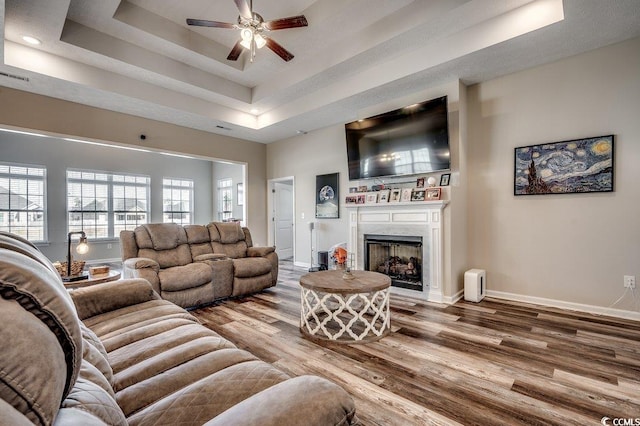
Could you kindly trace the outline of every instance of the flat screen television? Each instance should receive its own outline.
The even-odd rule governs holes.
[[[350,180],[422,174],[450,169],[450,157],[447,106],[447,96],[442,97],[345,124],[349,176]]]

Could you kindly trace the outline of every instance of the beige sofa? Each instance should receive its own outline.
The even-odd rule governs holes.
[[[147,281],[139,279],[123,280],[67,291],[54,267],[34,246],[18,237],[0,232],[0,410],[0,425],[183,425],[340,425],[357,424],[353,400],[342,388],[322,378],[311,376],[291,378],[203,326],[185,310],[159,297]]]
[[[276,285],[278,273],[278,258],[274,247],[254,247],[249,229],[236,223],[213,222],[207,225],[148,224],[139,226],[133,231],[121,231],[120,236],[123,265],[123,277],[128,278],[143,278],[149,281],[155,290],[162,298],[173,302],[183,307],[192,307],[212,302],[219,299],[250,294]]]

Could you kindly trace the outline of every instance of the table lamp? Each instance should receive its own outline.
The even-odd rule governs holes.
[[[79,254],[86,254],[89,248],[87,243],[87,239],[86,235],[84,231],[76,231],[74,232],[69,232],[68,235],[67,258],[67,275],[61,279],[65,282],[69,282],[81,280],[86,279],[87,275],[81,273],[77,275],[72,276],[71,274],[72,256],[71,251],[72,235],[80,235],[78,243],[76,247],[76,252]]]

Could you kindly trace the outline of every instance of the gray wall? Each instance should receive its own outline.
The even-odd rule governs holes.
[[[354,186],[411,181],[401,186],[413,186],[417,176],[373,180],[349,181],[344,124],[339,124],[267,145],[267,179],[294,177],[295,187],[295,262],[301,265],[307,265],[310,258],[311,244],[308,222],[315,221],[314,250],[328,250],[332,245],[348,241],[348,210],[344,205],[345,194]],[[451,153],[451,185],[444,188],[443,198],[449,202],[444,212],[444,248],[443,293],[450,297],[462,289],[462,277],[467,264],[466,253],[467,236],[466,219],[466,171],[459,166],[465,164],[465,142],[462,136],[467,134],[463,124],[462,129],[459,124],[465,120],[465,108],[464,99],[466,87],[456,81],[436,87],[386,101],[364,111],[353,112],[358,116],[365,117],[445,95],[448,97],[449,130]],[[340,219],[315,219],[315,182],[316,175],[339,172],[340,204]],[[432,173],[435,178],[439,179],[441,173]]]
[[[469,87],[469,189],[470,266],[487,269],[487,288],[514,298],[545,303],[549,300],[602,307],[607,308],[624,293],[623,275],[640,275],[640,140],[640,39],[635,39]],[[609,134],[615,135],[614,166],[614,192],[606,193],[524,196],[513,196],[514,147]],[[629,292],[614,308],[635,310]]]
[[[442,92],[450,95],[450,121],[459,124],[459,143],[452,147],[452,185],[444,192],[450,201],[445,211],[445,298],[455,298],[462,292],[462,272],[471,268],[487,269],[487,288],[495,295],[513,299],[616,314],[638,311],[629,292],[613,307],[622,311],[610,311],[609,307],[624,293],[623,275],[640,276],[640,185],[640,166],[640,119],[640,39],[635,39],[468,87],[447,88]],[[514,147],[614,133],[615,137],[615,193],[517,197],[513,195]],[[296,188],[296,259],[309,259],[309,234],[306,223],[314,219],[314,183],[316,174],[339,172],[342,203],[349,186],[355,186],[347,180],[347,165],[343,126],[337,125],[268,145],[267,179],[294,176]],[[320,220],[319,250],[347,239],[348,226],[343,202],[339,220]],[[391,109],[388,99],[378,112]]]
[[[162,222],[162,177],[189,178],[194,180],[194,223],[206,224],[212,220],[213,192],[212,185],[213,163],[209,161],[183,158],[143,152],[71,142],[52,137],[41,137],[10,133],[0,131],[0,161],[39,165],[47,167],[47,198],[48,244],[40,245],[40,249],[51,260],[63,260],[66,256],[67,227],[66,222],[66,168],[97,170],[111,172],[120,172],[146,175],[151,178],[151,222]],[[90,242],[90,252],[84,257],[88,260],[120,258],[119,241],[115,240]]]
[[[247,212],[245,220],[251,231],[254,244],[265,245],[267,240],[266,153],[266,145],[229,136],[207,132],[79,104],[49,97],[4,87],[0,91],[0,123],[22,129],[30,129],[56,135],[66,135],[100,141],[109,144],[121,144],[143,148],[191,155],[201,158],[246,164],[246,180],[245,184]],[[140,134],[145,134],[147,139],[141,140]]]

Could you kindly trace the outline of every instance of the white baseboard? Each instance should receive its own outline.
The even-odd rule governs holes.
[[[501,299],[521,302],[535,304],[588,313],[598,315],[605,315],[615,317],[640,321],[640,312],[582,304],[557,300],[517,294],[491,290],[487,290],[486,296]]]
[[[463,290],[461,290],[457,292],[457,293],[450,297],[446,295],[443,299],[443,303],[449,304],[453,304],[462,299],[464,294]]]

